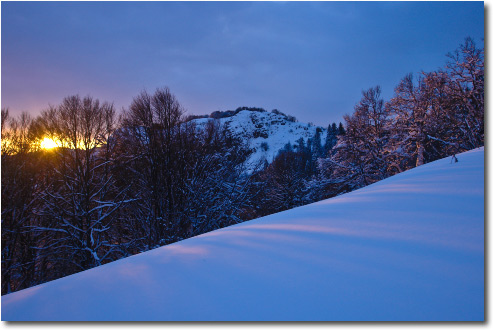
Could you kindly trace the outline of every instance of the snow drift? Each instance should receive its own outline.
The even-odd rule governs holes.
[[[2,297],[2,320],[142,320],[289,321],[346,321],[395,320],[480,321],[484,319],[484,149],[478,149],[458,155],[458,163],[452,162],[450,157],[414,169],[348,194],[215,231]]]

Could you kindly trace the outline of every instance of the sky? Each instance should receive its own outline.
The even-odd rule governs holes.
[[[385,100],[392,97],[393,89],[406,74],[435,70],[445,65],[447,53],[453,51],[469,36],[482,46],[484,35],[484,2],[292,2],[1,2],[1,105],[15,114],[26,111],[35,115],[50,105],[57,105],[68,95],[90,95],[103,101],[113,102],[117,110],[128,107],[134,97],[144,90],[151,92],[160,87],[169,87],[188,114],[207,114],[214,111],[235,109],[240,106],[262,107],[267,110],[277,109],[297,117],[299,121],[325,126],[329,123],[343,121],[343,114],[351,114],[363,91],[380,84]]]

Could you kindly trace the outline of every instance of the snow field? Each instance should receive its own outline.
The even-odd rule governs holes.
[[[484,321],[484,148],[457,155],[459,163],[452,163],[450,157],[416,168],[356,191],[330,199],[218,230],[2,297],[2,320],[141,321],[145,320],[170,321],[457,321]]]

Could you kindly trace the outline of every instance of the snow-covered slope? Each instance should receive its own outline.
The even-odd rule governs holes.
[[[254,151],[247,161],[247,169],[251,171],[259,161],[267,160],[270,164],[280,150],[288,143],[294,146],[301,137],[307,144],[307,140],[315,136],[318,127],[322,143],[324,143],[328,129],[308,124],[289,121],[285,115],[269,112],[262,112],[243,110],[230,117],[216,119],[208,118],[194,119],[193,121],[198,127],[205,126],[207,121],[216,120],[222,125],[226,127],[235,135],[248,142],[250,148]],[[267,150],[261,144],[266,143]]]
[[[454,163],[448,158],[425,165],[348,194],[215,231],[2,297],[2,320],[306,320],[484,320],[484,149],[479,149],[458,155],[459,162]]]

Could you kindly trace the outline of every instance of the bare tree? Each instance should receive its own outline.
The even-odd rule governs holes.
[[[34,231],[41,232],[45,235],[44,243],[40,248],[54,255],[53,263],[60,264],[60,272],[71,272],[71,270],[84,270],[118,258],[118,254],[113,255],[116,248],[115,239],[112,234],[111,228],[120,207],[131,201],[126,198],[126,190],[115,190],[114,179],[110,169],[112,163],[110,139],[115,123],[115,113],[112,105],[87,97],[72,96],[64,99],[60,105],[49,109],[42,114],[41,121],[45,134],[59,142],[60,148],[56,149],[56,160],[47,190],[42,196],[44,206],[37,211],[44,225],[32,227]],[[71,263],[72,267],[66,266]]]
[[[41,187],[42,164],[38,153],[34,153],[35,145],[31,131],[32,119],[26,112],[15,118],[9,117],[8,109],[2,109],[2,153],[1,158],[2,164],[1,168],[2,206],[1,214],[2,230],[2,294],[28,287],[36,283],[40,275],[36,271],[38,257],[36,252],[33,248],[36,244],[37,237],[29,229],[34,222],[33,211],[39,202],[39,191]]]
[[[484,145],[484,48],[479,48],[471,38],[466,38],[464,44],[460,45],[458,49],[448,55],[449,60],[446,66],[446,71],[450,79],[450,92],[454,108],[456,123],[456,132],[457,136],[468,149],[475,148]]]
[[[175,210],[176,204],[174,191],[177,179],[174,173],[176,169],[180,151],[175,142],[180,132],[179,125],[182,121],[184,112],[176,98],[167,88],[157,89],[153,95],[149,95],[146,91],[141,92],[133,101],[125,116],[125,129],[127,133],[127,141],[137,146],[129,156],[133,166],[138,166],[142,170],[131,170],[136,177],[140,185],[139,198],[141,205],[145,210],[142,220],[143,224],[147,226],[147,249],[164,244],[174,225]]]
[[[339,140],[334,149],[335,154],[319,164],[325,164],[328,168],[324,171],[329,171],[334,179],[334,183],[340,186],[339,191],[349,191],[379,181],[387,176],[388,165],[386,148],[389,137],[388,125],[389,121],[389,115],[384,105],[384,101],[381,97],[381,90],[379,86],[363,91],[362,99],[355,107],[354,114],[344,116],[346,123],[345,135],[340,135]]]

